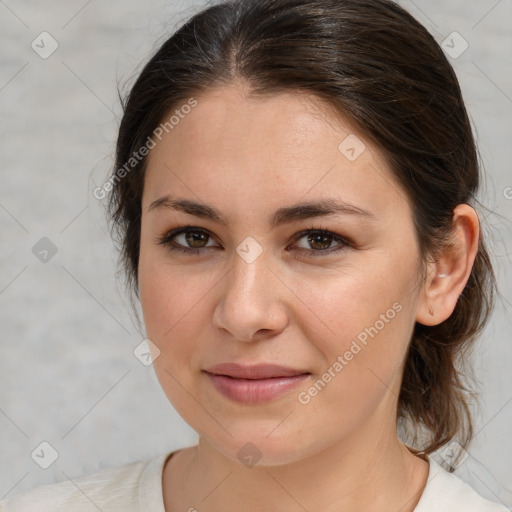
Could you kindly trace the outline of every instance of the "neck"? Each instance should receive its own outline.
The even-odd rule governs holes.
[[[324,450],[295,462],[279,466],[254,466],[250,468],[232,460],[221,453],[206,438],[200,437],[198,445],[178,452],[164,470],[164,501],[167,512],[195,510],[202,512],[224,512],[229,509],[241,512],[253,512],[256,503],[259,510],[320,510],[331,512],[342,510],[346,512],[399,510],[403,512],[413,512],[425,486],[428,474],[428,463],[410,452],[397,436],[396,425],[372,431],[380,433],[372,438],[363,428]]]

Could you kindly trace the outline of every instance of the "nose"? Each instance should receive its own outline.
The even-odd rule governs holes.
[[[279,279],[278,272],[269,266],[266,258],[263,253],[254,261],[249,263],[237,254],[235,254],[232,268],[220,283],[220,296],[213,315],[213,323],[216,328],[229,333],[235,340],[248,342],[274,336],[285,329],[289,320],[285,305],[285,295],[290,293],[283,281]]]

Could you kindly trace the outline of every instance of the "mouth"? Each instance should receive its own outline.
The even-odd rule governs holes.
[[[279,378],[294,377],[300,375],[309,374],[308,370],[298,369],[272,364],[245,365],[234,363],[222,363],[209,368],[205,370],[207,373],[229,377],[236,379],[259,380],[264,379]]]
[[[224,363],[204,371],[215,389],[230,400],[245,404],[256,404],[270,401],[293,389],[301,382],[309,377],[311,373],[306,371],[270,364],[251,366],[245,366],[232,363]]]

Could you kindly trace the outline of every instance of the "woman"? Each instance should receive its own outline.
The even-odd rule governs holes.
[[[456,76],[441,49],[426,29],[396,4],[387,0],[233,0],[203,10],[170,37],[144,68],[126,100],[117,145],[116,164],[109,181],[94,191],[97,198],[110,193],[110,212],[129,283],[141,303],[147,337],[158,379],[173,406],[200,436],[198,445],[69,481],[36,488],[3,504],[1,510],[132,511],[397,511],[506,511],[506,506],[486,500],[428,455],[448,445],[467,449],[473,433],[467,398],[456,364],[485,325],[491,311],[495,282],[474,202],[480,179],[474,140]]]

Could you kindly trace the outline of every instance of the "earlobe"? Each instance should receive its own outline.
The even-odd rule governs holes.
[[[440,253],[424,284],[418,309],[416,321],[421,324],[429,326],[438,325],[451,316],[469,278],[478,251],[479,231],[479,224],[478,217],[474,209],[466,204],[460,204],[455,208],[453,217],[454,233],[452,241]]]
[[[445,308],[441,308],[442,298],[443,293],[446,293],[446,286],[441,285],[439,281],[450,276],[446,273],[437,273],[437,266],[434,273],[426,281],[424,285],[423,293],[416,320],[418,323],[429,326],[437,325],[449,317],[455,307],[455,303],[453,309],[446,315]]]

